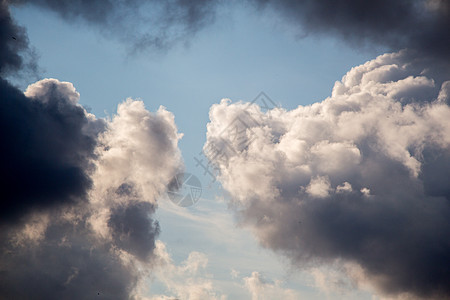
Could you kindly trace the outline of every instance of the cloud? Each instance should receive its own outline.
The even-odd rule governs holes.
[[[360,266],[368,279],[382,294],[391,295],[409,294],[419,297],[450,298],[450,291],[447,285],[450,275],[444,266],[450,261],[449,225],[450,209],[450,190],[446,179],[450,177],[448,166],[450,154],[450,109],[447,96],[448,81],[429,70],[424,70],[419,61],[410,61],[408,51],[383,55],[351,70],[335,85],[331,96],[321,102],[287,111],[278,107],[264,114],[255,104],[233,103],[226,99],[211,107],[205,149],[219,148],[221,155],[205,151],[221,172],[219,179],[231,197],[233,206],[241,223],[249,227],[262,245],[289,257],[297,267],[314,267],[339,260]]]
[[[28,45],[28,37],[24,28],[16,24],[10,15],[7,1],[1,0],[0,5],[0,76],[5,77],[3,76],[28,72],[36,72],[37,69],[36,56],[33,49]]]
[[[281,282],[277,281],[273,283],[266,281],[263,277],[259,272],[252,272],[251,276],[243,278],[244,284],[251,296],[252,300],[279,299],[299,299],[299,294],[295,291],[291,289],[286,289],[281,286]]]
[[[223,300],[228,298],[223,294],[213,285],[212,275],[207,273],[208,258],[204,253],[196,252],[191,252],[186,260],[182,261],[180,265],[176,265],[167,251],[164,243],[157,241],[157,247],[156,252],[159,258],[158,266],[154,271],[155,280],[162,282],[172,296],[162,295],[156,295],[151,298],[152,300],[175,299],[197,300],[208,299],[214,300],[219,299]]]
[[[124,229],[125,224],[115,224],[120,220],[133,223],[145,215],[144,211],[153,213],[156,207],[156,199],[164,192],[174,176],[183,169],[183,164],[177,141],[183,136],[178,133],[173,114],[161,107],[154,113],[147,111],[142,101],[127,99],[126,101],[118,105],[117,114],[111,119],[106,121],[106,128],[99,136],[96,151],[97,158],[95,162],[96,170],[92,177],[94,183],[90,195],[92,210],[91,223],[94,229],[102,236],[111,238],[111,229]],[[139,243],[147,243],[147,246],[151,246],[153,241],[138,238],[134,243],[136,247],[144,247]],[[137,230],[147,228],[156,234],[158,226],[150,223],[140,224],[145,227]],[[122,232],[128,239],[134,236],[129,232]]]
[[[118,107],[118,113],[110,119],[98,119],[78,104],[79,94],[71,83],[46,78],[29,86],[24,94],[3,78],[31,70],[26,58],[30,52],[25,31],[12,21],[6,1],[0,1],[0,91],[1,97],[0,122],[0,156],[2,160],[0,187],[1,198],[0,211],[0,292],[1,298],[78,299],[125,299],[138,298],[141,283],[151,271],[157,259],[155,253],[155,240],[159,233],[159,225],[152,217],[157,205],[155,200],[165,189],[182,165],[178,142],[181,136],[177,131],[173,115],[161,107],[155,114],[146,110],[142,101],[128,99]]]
[[[246,8],[254,9],[255,13],[266,10],[276,13],[280,19],[295,28],[299,28],[305,34],[327,34],[334,37],[338,37],[354,46],[369,45],[382,45],[396,51],[406,48],[415,50],[422,56],[437,59],[448,67],[450,48],[448,41],[450,22],[450,0],[401,0],[393,2],[388,0],[363,2],[355,0],[324,1],[288,0],[279,1],[265,0],[248,0]],[[147,48],[158,49],[166,49],[180,42],[188,43],[197,32],[214,23],[217,14],[225,5],[223,1],[213,0],[198,0],[194,1],[176,0],[166,1],[154,0],[150,1],[138,0],[117,1],[111,0],[80,1],[28,0],[15,0],[7,2],[16,6],[28,4],[54,12],[66,21],[86,24],[96,29],[103,35],[119,39],[136,52]]]
[[[96,123],[95,119],[91,120],[83,108],[77,104],[78,96],[72,85],[68,83],[60,83],[55,80],[45,80],[39,83],[40,87],[32,85],[25,94],[17,90],[1,79],[0,88],[2,95],[2,109],[0,113],[2,146],[0,152],[1,157],[5,160],[1,169],[1,179],[2,201],[0,205],[0,222],[13,221],[21,217],[30,209],[46,208],[55,205],[71,204],[86,200],[87,192],[92,183],[89,174],[92,167],[91,160],[94,156],[96,141],[94,137],[87,133],[91,123]]]
[[[107,121],[107,130],[101,133],[98,139],[99,146],[97,150],[96,172],[93,176],[95,181],[94,198],[100,198],[101,194],[108,193],[108,189],[112,186],[118,187],[125,183],[134,188],[138,194],[142,194],[147,199],[155,199],[177,172],[181,170],[181,154],[178,148],[178,142],[182,135],[178,134],[173,115],[162,106],[154,113],[147,111],[142,101],[127,99],[126,101],[118,105],[117,114],[111,120]],[[121,194],[130,192],[127,186],[122,186]],[[109,201],[120,202],[120,197],[110,197]]]
[[[166,49],[178,42],[188,42],[200,30],[205,26],[213,22],[219,1],[201,0],[194,1],[176,0],[166,1],[154,0],[150,1],[136,0],[116,1],[112,0],[78,1],[30,0],[14,0],[9,2],[13,5],[21,5],[28,4],[54,12],[65,21],[83,23],[97,29],[100,33],[109,37],[117,38],[135,51],[149,48],[153,50]]]
[[[305,33],[325,33],[339,37],[353,44],[363,44],[367,43],[386,46],[394,50],[399,50],[403,48],[413,49],[431,57],[440,57],[444,63],[448,62],[450,50],[448,41],[449,35],[448,29],[450,25],[450,0],[402,0],[393,2],[388,0],[376,1],[349,1],[345,0],[335,1],[331,0],[323,1],[289,0],[277,1],[255,0],[250,2],[256,3],[257,7],[275,10],[286,20],[295,26],[300,26]]]
[[[125,206],[114,208],[112,211],[108,221],[108,226],[111,231],[112,239],[117,247],[132,254],[141,260],[146,261],[152,253],[155,247],[155,239],[159,233],[159,224],[148,217],[154,212],[154,208],[149,202],[137,202],[135,203],[130,203]]]
[[[79,95],[71,83],[50,79],[45,79],[30,85],[24,94],[2,80],[0,86],[3,97],[0,121],[3,144],[2,150],[2,204],[0,230],[0,272],[4,279],[0,283],[0,296],[8,298],[77,299],[84,298],[130,299],[138,297],[138,289],[141,283],[151,271],[156,261],[155,240],[159,233],[159,224],[152,217],[157,205],[155,200],[165,189],[182,165],[181,157],[177,145],[179,138],[172,114],[161,108],[154,114],[145,109],[143,102],[130,99],[119,105],[117,115],[108,120],[98,119],[77,103]]]

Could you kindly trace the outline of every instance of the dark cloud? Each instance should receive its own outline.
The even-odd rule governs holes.
[[[23,60],[19,53],[22,50],[28,48],[27,37],[23,28],[16,25],[11,16],[6,2],[2,1],[0,4],[0,54],[1,52],[0,61],[0,74],[4,75],[7,71],[20,69],[23,65]]]
[[[85,199],[87,190],[91,187],[91,181],[88,174],[89,170],[89,159],[93,157],[93,153],[96,143],[94,139],[83,132],[83,128],[87,125],[88,121],[83,108],[72,103],[65,97],[54,92],[48,94],[48,101],[28,98],[5,81],[1,79],[0,86],[2,98],[0,114],[0,133],[2,144],[0,151],[0,156],[3,161],[1,171],[0,190],[2,200],[0,204],[0,219],[4,221],[13,220],[25,213],[30,209],[42,208]]]
[[[426,193],[432,196],[443,197],[450,201],[450,185],[448,181],[450,177],[450,168],[447,166],[450,166],[450,150],[437,149],[428,147],[423,150],[424,163],[422,167],[420,177],[423,181],[424,189]]]
[[[63,20],[71,22],[81,22],[94,27],[102,33],[125,42],[132,47],[135,52],[146,48],[165,49],[177,42],[187,42],[201,29],[214,20],[216,8],[218,1],[210,0],[199,0],[195,1],[179,0],[164,1],[158,0],[128,0],[124,1],[104,0],[87,1],[79,0],[75,1],[39,0],[20,0],[11,2],[15,5],[29,4],[52,11],[59,15]]]
[[[151,219],[150,215],[154,213],[155,209],[153,205],[147,202],[137,202],[133,203],[129,203],[125,206],[121,206],[114,208],[108,221],[108,225],[112,232],[112,237],[115,243],[118,247],[127,251],[135,255],[140,259],[147,260],[152,253],[155,247],[155,239],[159,233],[159,224]]]
[[[253,202],[241,215],[244,221],[261,227],[256,230],[263,245],[289,256],[297,267],[303,268],[325,263],[331,263],[338,259],[345,261],[355,262],[361,266],[372,281],[383,293],[394,295],[408,292],[421,298],[446,299],[450,297],[450,290],[448,286],[450,275],[448,268],[444,267],[450,263],[450,243],[446,237],[450,235],[450,227],[447,220],[450,216],[449,200],[442,196],[434,196],[424,192],[421,181],[410,179],[408,170],[401,164],[380,154],[368,150],[362,152],[361,171],[353,178],[346,177],[355,191],[343,193],[332,192],[323,199],[319,199],[305,193],[292,197],[283,196],[284,192],[290,193],[290,188],[281,183],[278,187],[282,194],[276,203],[265,204],[260,201]],[[368,185],[372,196],[368,197],[359,190]],[[336,187],[340,184],[335,178],[331,178],[331,187]],[[266,223],[261,220],[261,216],[267,216],[270,221]],[[433,176],[444,175],[433,169]],[[264,230],[269,230],[271,234],[266,234]],[[440,156],[440,163],[444,162]]]
[[[0,137],[2,144],[0,151],[2,166],[0,173],[0,223],[15,221],[31,210],[69,203],[73,203],[85,197],[91,183],[88,175],[89,169],[89,160],[93,157],[95,138],[83,132],[89,123],[84,109],[76,104],[77,96],[74,91],[63,91],[59,89],[64,86],[48,80],[37,95],[32,99],[8,83],[4,78],[0,78],[1,109],[0,114]],[[5,76],[26,69],[27,65],[22,55],[29,50],[27,37],[23,29],[15,24],[10,15],[6,2],[2,1],[0,5],[0,75]]]
[[[120,116],[109,122],[97,119],[77,104],[79,95],[71,84],[53,79],[45,79],[29,86],[24,94],[1,78],[0,82],[1,102],[0,118],[1,154],[0,251],[0,299],[88,299],[100,296],[109,299],[130,299],[136,295],[139,282],[151,269],[159,226],[151,217],[156,207],[154,197],[160,193],[179,167],[180,160],[176,155],[178,138],[172,115],[164,109],[153,115],[145,109],[142,102],[129,100],[121,106],[120,114],[125,115],[126,124],[122,124]],[[142,182],[128,175],[140,171],[151,174],[156,166],[166,171],[167,175],[147,178]],[[108,157],[111,152],[120,154],[114,141],[135,153],[133,165],[128,155]],[[140,136],[128,135],[130,143],[123,143],[122,132],[138,126]],[[154,162],[152,151],[159,153],[165,149],[167,156],[159,156]],[[160,133],[162,129],[173,129],[166,137]],[[121,178],[128,178],[131,183],[121,183]],[[126,160],[128,170],[119,165]],[[126,118],[130,113],[135,118]]]
[[[99,293],[106,299],[127,299],[138,282],[138,272],[131,267],[124,264],[111,241],[99,238],[88,221],[91,215],[87,196],[92,184],[91,175],[97,134],[104,130],[104,122],[89,116],[81,106],[77,105],[78,95],[71,84],[52,80],[43,80],[28,88],[26,95],[8,83],[4,78],[0,78],[0,160],[0,299],[98,299]],[[0,69],[5,76],[27,67],[21,55],[27,50],[25,33],[12,22],[5,1],[1,2]]]
[[[1,276],[0,285],[0,298],[6,299],[128,299],[138,280],[138,274],[132,267],[124,265],[114,250],[113,244],[101,242],[91,229],[82,211],[77,211],[77,220],[64,220],[59,213],[50,214],[51,220],[39,241],[25,240],[14,244],[14,230],[9,230],[7,236],[2,229],[2,241],[0,245],[0,272]]]
[[[159,224],[151,218],[156,206],[154,197],[160,193],[179,167],[180,160],[175,156],[178,138],[172,116],[169,112],[161,110],[162,116],[146,111],[142,102],[129,99],[120,110],[121,115],[131,114],[135,118],[126,118],[126,124],[122,124],[120,116],[109,122],[96,119],[77,104],[79,95],[70,83],[47,78],[31,85],[24,94],[2,79],[0,87],[3,96],[0,117],[2,144],[1,152],[2,158],[0,245],[0,299],[88,299],[100,296],[107,299],[129,299],[138,294],[137,287],[142,279],[152,268],[156,239],[159,233]],[[169,153],[166,157],[160,156],[155,160],[156,166],[166,170],[167,175],[147,178],[142,183],[128,175],[137,173],[137,169],[152,174],[155,165],[151,163],[152,151],[159,153],[164,150]],[[121,156],[107,157],[111,152],[122,154],[113,142],[117,140],[135,154],[133,164],[126,152]],[[139,136],[129,135],[129,143],[123,143],[122,130],[139,127]],[[160,132],[161,128],[173,128],[171,135],[163,136]],[[128,165],[129,169],[121,167],[122,159]],[[121,178],[128,178],[131,182],[121,183]]]
[[[0,191],[1,195],[0,238],[0,299],[88,299],[100,296],[109,299],[128,299],[134,297],[138,283],[151,268],[156,239],[159,233],[159,224],[150,217],[155,210],[154,198],[141,196],[142,185],[132,183],[118,184],[101,182],[103,175],[94,176],[99,163],[98,158],[108,151],[108,139],[101,140],[104,145],[97,145],[100,134],[109,131],[107,122],[96,119],[77,104],[78,94],[70,83],[47,78],[30,86],[24,94],[1,79],[0,84],[2,99],[0,114],[0,135],[2,139],[0,154],[2,159]],[[168,148],[166,139],[177,139],[176,135],[167,137],[158,145],[159,135],[150,134],[138,140],[152,145],[155,152]],[[144,127],[149,131],[170,126],[162,120],[153,120],[153,128]],[[159,157],[158,164],[170,171],[169,158],[165,162]],[[99,191],[93,193],[94,178],[106,192]],[[120,165],[111,178],[121,175]],[[151,153],[147,146],[145,155],[141,159],[145,160]],[[156,195],[162,191],[153,188],[151,195]],[[165,188],[163,179],[158,180],[161,189]],[[108,138],[115,139],[115,132],[109,132]],[[145,270],[138,270],[137,263],[145,266]],[[136,118],[136,123],[141,124],[144,117]],[[117,162],[112,159],[106,163],[110,166]],[[105,214],[107,222],[102,223],[101,217]],[[142,105],[142,113],[150,114]],[[141,169],[145,164],[136,162]],[[176,142],[171,145],[176,150]]]
[[[341,37],[348,41],[364,45],[367,41],[371,44],[388,46],[391,50],[398,50],[404,48],[416,49],[423,54],[440,57],[448,62],[450,49],[450,0],[403,0],[395,1],[383,0],[379,1],[341,0],[312,1],[308,0],[284,0],[280,1],[262,0],[253,0],[258,6],[272,8],[281,13],[283,17],[295,24],[299,24],[306,33],[327,33]]]
[[[35,75],[38,69],[36,59],[36,54],[33,48],[29,46],[28,37],[24,28],[16,24],[16,23],[12,18],[8,6],[7,1],[0,1],[0,75],[3,79],[6,75],[13,76],[18,76]]]

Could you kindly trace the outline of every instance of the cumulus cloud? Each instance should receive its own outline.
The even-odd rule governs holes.
[[[177,145],[179,138],[172,114],[161,108],[154,114],[146,110],[142,101],[127,100],[119,106],[117,115],[108,120],[98,119],[77,103],[79,96],[72,84],[54,79],[45,79],[32,85],[23,94],[2,80],[1,89],[5,91],[0,121],[2,137],[5,147],[1,147],[2,155],[2,204],[0,231],[0,272],[3,278],[0,282],[0,296],[7,298],[75,299],[86,298],[128,299],[138,297],[138,286],[156,263],[155,241],[159,233],[159,224],[152,217],[157,205],[155,200],[165,189],[182,165],[181,157]]]
[[[86,192],[91,186],[92,182],[89,175],[92,165],[91,160],[94,156],[96,141],[94,137],[86,133],[91,121],[83,108],[76,103],[78,96],[72,85],[68,83],[60,83],[55,80],[45,80],[39,83],[40,87],[31,86],[25,95],[2,80],[0,86],[2,93],[2,108],[0,115],[2,145],[0,154],[4,162],[1,169],[1,181],[2,201],[0,205],[1,222],[15,221],[31,209],[36,209],[69,203],[75,203],[86,199]]]
[[[450,110],[448,103],[448,80],[430,77],[439,74],[422,68],[421,62],[409,60],[409,53],[402,52],[383,55],[351,70],[334,86],[331,96],[321,102],[287,111],[278,107],[264,114],[255,104],[237,103],[231,104],[228,99],[210,108],[210,122],[207,126],[207,143],[203,146],[208,157],[220,170],[219,180],[231,196],[240,223],[250,227],[261,244],[290,257],[296,266],[315,266],[340,260],[360,266],[366,277],[382,294],[391,295],[408,294],[420,297],[450,297],[448,286],[450,275],[445,267],[450,261],[450,243],[446,237],[450,235],[450,191],[448,187],[450,147]],[[208,150],[217,148],[220,154]]]
[[[130,193],[133,186],[135,191],[150,199],[154,199],[173,177],[176,171],[180,171],[181,155],[178,149],[178,140],[183,136],[177,132],[173,114],[167,111],[164,107],[160,107],[155,114],[146,110],[142,101],[128,100],[118,105],[117,114],[111,120],[107,121],[107,130],[101,133],[98,139],[99,146],[97,150],[96,172],[93,177],[95,181],[94,198],[100,198],[99,193],[108,193],[108,189],[112,186],[119,188],[124,183],[129,184],[121,189],[118,194]],[[120,201],[120,197],[110,197],[110,201]]]
[[[143,216],[142,210],[153,212],[156,205],[156,199],[166,188],[173,178],[182,168],[181,154],[178,148],[178,142],[182,135],[178,134],[173,115],[161,106],[154,114],[146,110],[142,101],[128,100],[118,105],[117,115],[113,116],[111,120],[106,121],[106,129],[99,136],[96,151],[97,158],[95,162],[96,170],[92,176],[93,182],[93,187],[90,191],[91,204],[93,211],[91,222],[94,229],[101,235],[105,237],[111,237],[111,227],[123,228],[124,224],[114,225],[115,221],[124,218],[129,218],[131,223],[135,217]],[[158,226],[149,224],[150,227],[155,226],[152,231],[156,230]],[[114,219],[111,219],[111,209],[113,212]],[[144,240],[136,241],[136,246]]]

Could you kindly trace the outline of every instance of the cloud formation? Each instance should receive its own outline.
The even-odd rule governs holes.
[[[90,162],[94,155],[95,138],[87,133],[91,121],[82,107],[76,104],[78,95],[70,83],[60,83],[54,80],[45,80],[29,88],[25,94],[17,90],[2,79],[0,83],[0,89],[2,93],[2,109],[0,113],[1,136],[3,141],[0,154],[4,160],[1,171],[1,179],[2,201],[0,205],[0,222],[16,219],[20,217],[30,209],[36,209],[76,202],[86,198],[86,192],[90,187],[92,183],[88,173],[92,166]]]
[[[118,106],[118,114],[110,120],[97,119],[77,103],[79,96],[71,83],[50,79],[45,79],[28,87],[24,94],[2,80],[3,109],[0,120],[2,124],[2,139],[5,145],[2,149],[2,215],[0,227],[0,272],[3,278],[0,282],[0,296],[8,298],[72,299],[88,298],[127,299],[136,297],[139,284],[151,270],[155,260],[155,241],[159,233],[159,224],[151,218],[156,208],[156,197],[163,192],[182,165],[181,156],[177,145],[179,138],[172,114],[161,108],[154,114],[146,110],[142,101],[128,100]]]
[[[448,186],[450,149],[450,133],[449,80],[429,77],[436,74],[411,61],[407,51],[383,55],[351,70],[335,85],[331,96],[323,101],[289,111],[277,108],[265,113],[255,104],[233,103],[226,99],[211,107],[204,151],[221,170],[219,179],[232,198],[232,203],[242,224],[250,227],[261,244],[287,256],[298,266],[313,266],[339,261],[349,262],[360,266],[366,278],[384,294],[394,295],[406,293],[420,297],[448,298],[450,274],[445,266],[450,262],[449,224],[450,210],[450,190]]]

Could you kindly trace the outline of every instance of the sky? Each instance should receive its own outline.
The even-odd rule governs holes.
[[[26,1],[1,1],[0,20],[1,125],[2,195],[0,223],[0,298],[30,299],[254,299],[448,299],[450,274],[450,189],[450,106],[450,4],[447,0],[387,1],[230,1],[71,1],[32,0]],[[173,203],[173,195],[193,197],[188,204]],[[206,173],[199,160],[214,174]]]

